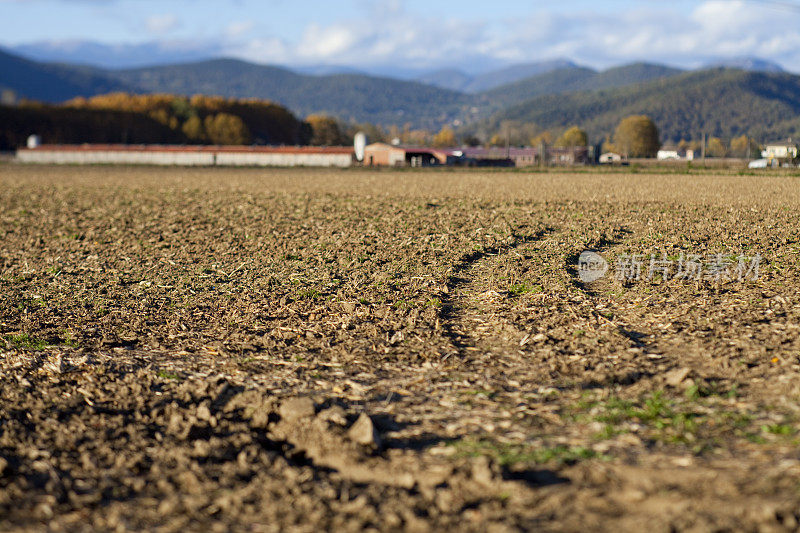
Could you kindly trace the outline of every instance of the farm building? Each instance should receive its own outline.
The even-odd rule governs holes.
[[[17,150],[17,161],[29,163],[82,164],[132,164],[202,166],[267,166],[348,167],[354,165],[354,149],[349,147],[329,147],[199,146],[131,145],[43,145],[36,147]]]
[[[611,152],[607,152],[600,155],[599,160],[599,164],[610,164],[621,163],[623,160],[623,156],[617,153]]]
[[[550,165],[577,165],[590,164],[595,162],[594,155],[594,149],[591,147],[584,147],[579,146],[575,147],[562,148],[556,147],[546,149],[546,162]]]
[[[507,149],[499,147],[468,147],[463,150],[464,158],[471,164],[478,166],[532,166],[538,164],[538,150],[534,148],[527,148],[511,147]]]
[[[677,160],[682,159],[681,150],[678,146],[664,146],[658,150],[657,155],[657,160]]]
[[[780,162],[788,162],[798,158],[798,145],[790,139],[788,141],[782,142],[773,142],[765,144],[765,149],[762,153],[762,157],[769,161],[776,160]]]
[[[495,147],[484,148],[480,147],[469,147],[462,150],[463,158],[470,164],[481,166],[494,162],[496,166],[507,166],[525,167],[536,166],[544,163],[548,165],[567,165],[592,163],[589,147],[564,148],[545,147],[545,157],[543,162],[540,157],[540,148],[528,147],[511,147],[507,148]]]
[[[257,146],[185,146],[163,145],[107,145],[95,144],[73,145],[33,145],[17,150],[17,161],[27,163],[74,164],[129,164],[197,166],[347,167],[363,164],[356,160],[355,150],[351,147],[337,147],[283,146],[279,147]],[[539,148],[435,148],[374,143],[365,147],[363,166],[418,167],[449,165],[530,167],[540,165]],[[571,148],[546,148],[545,165],[587,164],[593,162],[589,147]]]
[[[664,145],[657,153],[657,159],[661,161],[674,160],[681,160],[692,161],[699,156],[698,151],[690,148],[681,147],[674,145]]]
[[[365,147],[364,166],[385,166],[396,167],[401,166],[421,167],[454,164],[461,155],[460,151],[452,149],[442,149],[414,146],[397,145],[382,143],[374,143]]]

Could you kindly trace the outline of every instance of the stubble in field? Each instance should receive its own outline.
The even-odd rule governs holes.
[[[24,167],[5,165],[0,174],[0,365],[0,522],[3,528],[194,528],[275,530],[362,529],[666,529],[795,529],[800,511],[797,402],[799,390],[797,180],[787,176],[362,172],[130,168]],[[676,260],[686,254],[761,257],[759,279],[617,279],[615,262],[635,254]],[[593,250],[612,263],[606,276],[592,283],[580,282],[576,261],[583,250]]]

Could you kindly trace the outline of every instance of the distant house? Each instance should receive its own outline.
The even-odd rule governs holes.
[[[373,143],[365,147],[364,158],[364,164],[367,166],[388,166],[392,167],[399,166],[404,166],[406,162],[406,151],[398,144]]]
[[[776,160],[780,162],[788,162],[797,159],[798,155],[798,144],[790,139],[788,141],[767,143],[765,149],[762,153],[762,157],[769,161]]]
[[[515,166],[519,167],[539,165],[538,153],[538,149],[529,147],[528,148],[514,147],[468,147],[463,149],[463,153],[469,164],[477,166]]]
[[[436,148],[380,143],[375,143],[365,147],[364,166],[415,167],[423,167],[443,165],[488,166],[502,166],[529,167],[542,164],[540,148],[526,147],[475,147],[453,148]],[[550,165],[589,164],[591,160],[588,147],[563,148],[546,148],[544,163]]]
[[[549,165],[573,165],[588,164],[593,162],[589,147],[574,147],[570,148],[550,147],[545,148],[544,159],[540,153],[542,147],[468,147],[461,150],[466,163],[477,166],[505,166],[526,167],[537,166],[543,163]]]
[[[600,155],[599,159],[599,163],[603,164],[607,164],[622,163],[623,159],[622,155],[612,152],[607,152]]]
[[[681,147],[676,145],[664,145],[657,153],[657,160],[663,161],[674,160],[681,160],[692,161],[700,156],[699,151],[694,149]]]
[[[663,146],[657,153],[657,159],[662,161],[667,160],[678,160],[682,159],[681,150],[678,146]]]
[[[365,148],[364,161],[364,166],[415,167],[424,167],[452,164],[462,155],[458,150],[378,143],[372,143]]]

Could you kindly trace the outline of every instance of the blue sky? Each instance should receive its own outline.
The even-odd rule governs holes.
[[[162,51],[189,50],[198,54],[231,56],[259,62],[298,66],[327,64],[361,66],[400,64],[422,68],[455,67],[480,71],[488,66],[561,58],[601,68],[642,59],[691,68],[719,58],[753,56],[775,61],[791,70],[800,72],[800,1],[738,0],[669,1],[598,1],[444,0],[341,0],[337,1],[249,0],[0,0],[0,46],[47,42],[63,47],[80,40],[124,46],[146,43]]]

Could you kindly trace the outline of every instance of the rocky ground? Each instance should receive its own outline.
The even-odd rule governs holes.
[[[797,274],[800,193],[796,176],[736,176],[707,174],[394,172],[45,167],[0,166],[0,530],[318,531],[341,530],[777,531],[796,530],[800,519],[800,285]],[[599,281],[581,282],[578,257],[591,249],[609,261],[609,270]],[[760,256],[758,276],[733,276],[738,257]],[[702,275],[674,276],[690,255],[701,257]],[[622,268],[632,256],[643,257],[639,280]],[[676,270],[651,274],[651,256]],[[711,267],[716,257],[726,258],[729,277]]]

